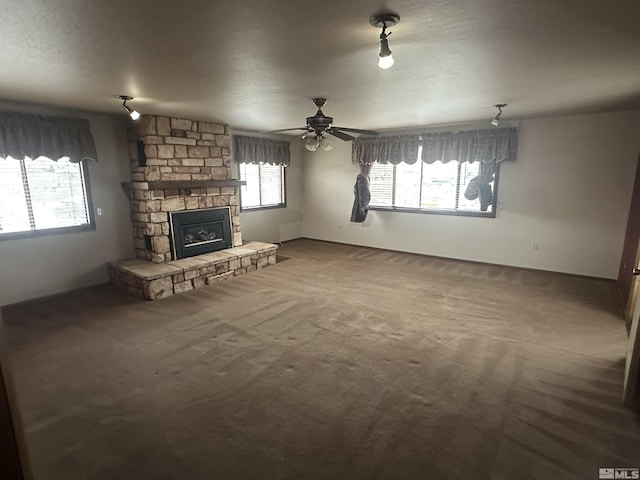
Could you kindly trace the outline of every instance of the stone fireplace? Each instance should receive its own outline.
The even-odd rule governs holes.
[[[170,214],[179,212],[210,209],[216,207],[229,207],[231,219],[231,239],[233,247],[242,245],[239,215],[239,190],[241,182],[232,179],[229,126],[208,122],[149,115],[140,118],[129,132],[129,150],[131,162],[131,181],[124,185],[130,199],[136,257],[160,263],[176,259],[172,253]]]
[[[162,116],[143,115],[128,132],[131,181],[122,183],[130,201],[136,259],[113,262],[108,267],[113,283],[144,299],[153,300],[189,290],[229,277],[274,264],[277,246],[260,242],[252,242],[243,246],[240,225],[239,189],[243,183],[233,178],[231,167],[231,146],[229,127],[223,124]]]

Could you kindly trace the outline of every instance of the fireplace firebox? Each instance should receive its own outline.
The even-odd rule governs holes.
[[[229,206],[220,208],[206,209],[170,213],[170,219],[173,259],[179,259],[208,253],[232,247],[230,212]]]

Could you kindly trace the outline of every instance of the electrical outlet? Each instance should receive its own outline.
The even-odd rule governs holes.
[[[539,243],[535,242],[534,241],[531,245],[531,249],[534,251],[538,251],[539,249]]]
[[[96,212],[98,216],[101,216],[102,214],[102,210],[99,206],[97,209],[96,207]]]

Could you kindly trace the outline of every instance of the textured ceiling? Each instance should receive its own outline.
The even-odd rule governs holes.
[[[493,117],[495,103],[508,103],[504,119],[640,108],[640,2],[629,0],[467,0],[453,1],[391,0],[386,2],[365,0],[306,2],[291,0],[225,0],[213,1],[103,0],[0,0],[0,95],[2,99],[109,112],[122,111],[114,95],[126,93],[137,98],[130,104],[141,112],[221,121],[242,130],[262,130],[301,126],[315,110],[310,98],[324,95],[330,100],[324,110],[340,126],[383,129],[475,121]],[[389,71],[376,68],[379,31],[368,24],[370,15],[386,9],[402,16],[389,39],[396,63]]]

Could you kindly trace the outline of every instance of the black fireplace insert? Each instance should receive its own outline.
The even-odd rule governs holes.
[[[230,212],[229,206],[220,208],[206,209],[170,213],[171,235],[174,260],[208,253],[232,247]]]

